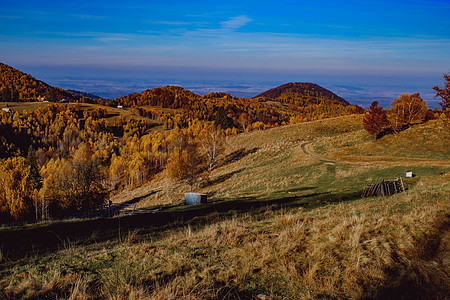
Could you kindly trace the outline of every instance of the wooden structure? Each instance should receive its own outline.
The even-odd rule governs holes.
[[[185,198],[186,204],[190,205],[193,204],[206,203],[207,201],[207,194],[194,193],[190,192],[192,193],[185,193]]]
[[[407,178],[411,178],[413,177],[413,173],[412,170],[407,170],[403,171],[403,177]]]
[[[401,178],[398,178],[393,181],[385,181],[382,177],[378,182],[374,184],[368,185],[366,187],[362,193],[361,197],[372,197],[387,196],[404,191],[404,187],[403,182]]]
[[[112,217],[118,215],[125,215],[148,214],[155,214],[160,211],[162,207],[155,209],[136,208],[137,203],[133,200],[125,203],[117,204],[113,204],[109,199],[108,204],[104,205],[94,208],[77,210],[71,212],[68,218],[101,218]]]

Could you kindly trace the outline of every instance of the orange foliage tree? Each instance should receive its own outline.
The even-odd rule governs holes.
[[[43,168],[42,173],[45,177],[41,194],[48,203],[51,211],[55,216],[71,209],[76,209],[91,208],[105,203],[107,194],[103,183],[105,178],[105,174],[100,165],[99,160],[95,156],[90,143],[81,144],[71,159],[53,159]]]
[[[445,86],[444,88],[440,88],[437,86],[433,87],[436,93],[435,97],[440,97],[443,101],[439,103],[444,111],[450,109],[450,75],[446,74],[443,76],[445,81]]]
[[[389,126],[389,122],[387,116],[387,114],[383,107],[379,106],[377,101],[373,101],[368,111],[365,115],[363,121],[363,125],[366,130],[370,134],[374,135],[375,139],[377,139],[380,133],[384,130]]]
[[[183,181],[190,186],[191,191],[200,173],[204,170],[204,166],[206,161],[204,153],[201,151],[198,139],[199,127],[194,125],[189,128],[189,129],[181,131],[174,138],[172,142],[175,145],[167,162],[166,168],[170,178]]]

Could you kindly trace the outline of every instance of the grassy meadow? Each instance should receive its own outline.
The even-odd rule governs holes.
[[[211,173],[198,179],[194,191],[208,193],[208,204],[189,206],[181,205],[187,185],[169,181],[163,173],[158,174],[151,182],[131,191],[125,191],[112,197],[115,202],[138,200],[137,208],[164,207],[161,211],[153,215],[124,216],[105,219],[58,221],[13,227],[0,227],[0,298],[55,299],[352,299],[445,299],[450,291],[450,198],[450,156],[448,119],[440,119],[414,126],[398,134],[385,136],[376,142],[362,129],[362,115],[352,115],[230,136],[219,164]],[[401,176],[405,169],[411,169],[416,177],[404,179],[406,191],[389,197],[359,198],[363,187],[381,178],[391,180]]]

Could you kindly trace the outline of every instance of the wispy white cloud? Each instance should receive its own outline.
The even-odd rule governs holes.
[[[81,19],[86,20],[103,20],[107,18],[106,16],[97,15],[81,14],[71,14],[72,17]]]
[[[244,26],[253,21],[254,20],[245,15],[241,15],[229,19],[220,23],[221,27],[219,28],[197,28],[196,30],[192,30],[185,33],[186,36],[205,37],[209,38],[210,37],[217,37],[237,33],[236,30]]]
[[[246,25],[252,21],[254,20],[245,15],[241,15],[232,18],[226,21],[222,22],[221,23],[223,29],[228,29],[233,30],[238,29]]]
[[[105,42],[105,43],[109,42],[122,41],[128,41],[132,39],[135,35],[114,34],[110,34],[112,35],[100,36],[95,37],[95,39],[101,42]]]
[[[35,32],[31,32],[32,35],[38,36],[42,39],[49,39],[47,38],[56,39],[66,39],[64,40],[71,39],[93,39],[98,41],[103,42],[126,41],[133,40],[140,38],[144,36],[144,34],[129,34],[117,33],[97,32],[79,31],[81,32],[48,31],[37,31]]]
[[[202,25],[209,24],[206,22],[198,22],[180,21],[167,21],[151,20],[147,20],[143,23],[150,24],[164,25],[183,26],[198,25]]]
[[[5,15],[0,15],[0,19],[9,20],[18,20],[23,18],[19,16]]]

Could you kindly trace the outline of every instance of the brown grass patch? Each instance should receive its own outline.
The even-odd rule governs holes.
[[[180,229],[168,231],[159,238],[141,236],[137,239],[127,239],[113,247],[95,247],[99,250],[78,248],[59,251],[44,273],[31,271],[26,276],[15,276],[6,289],[12,295],[42,295],[50,293],[63,295],[65,291],[74,295],[116,299],[181,299],[220,299],[251,298],[261,293],[279,299],[356,298],[384,298],[391,295],[431,295],[435,298],[444,298],[449,288],[448,279],[449,264],[450,184],[444,177],[422,179],[410,191],[385,198],[368,198],[357,202],[336,204],[313,209],[274,210],[269,208],[261,213],[236,216],[199,227],[188,225]],[[66,267],[77,266],[74,256],[84,257],[81,267],[99,265],[80,277],[66,273]]]

